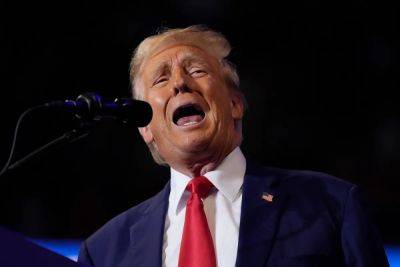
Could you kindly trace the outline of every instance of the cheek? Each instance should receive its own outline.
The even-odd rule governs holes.
[[[230,113],[230,96],[228,90],[225,86],[225,85],[220,83],[216,81],[211,80],[209,83],[210,83],[209,90],[206,91],[206,95],[205,96],[208,100],[212,109],[218,113],[225,113],[229,111]],[[220,116],[223,114],[217,114],[216,115]]]
[[[156,134],[165,130],[165,111],[168,98],[167,96],[163,95],[161,91],[153,91],[149,90],[146,95],[146,98],[151,107],[153,111],[153,118],[150,124],[150,127],[155,135],[155,136],[159,134]]]
[[[212,77],[210,77],[210,78],[205,81],[204,80],[205,87],[207,91],[209,94],[213,94],[218,91],[220,86],[218,82],[219,81]]]
[[[166,105],[167,97],[162,94],[161,92],[157,92],[151,91],[146,95],[146,99],[153,109],[154,114],[155,113],[158,113],[163,111]]]

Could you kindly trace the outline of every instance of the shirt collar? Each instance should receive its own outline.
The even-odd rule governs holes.
[[[206,173],[204,176],[208,178],[223,196],[232,202],[238,197],[241,187],[243,183],[246,166],[246,160],[239,147],[236,147],[222,162],[215,170]],[[185,188],[192,178],[185,175],[171,168],[171,181],[170,206],[172,208],[178,212],[178,205],[182,197],[185,192]]]

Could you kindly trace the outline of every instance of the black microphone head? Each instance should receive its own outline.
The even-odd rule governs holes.
[[[143,127],[149,124],[152,118],[153,114],[151,106],[147,102],[128,98],[118,98],[113,102],[120,106],[118,117],[124,121],[125,123],[139,127]]]
[[[150,123],[153,113],[150,105],[146,102],[129,98],[116,98],[113,102],[104,100],[98,93],[88,92],[78,96],[76,100],[54,101],[43,105],[49,108],[54,108],[74,114],[76,118],[86,122],[101,119],[107,117],[117,119],[125,123],[139,127],[143,127]]]

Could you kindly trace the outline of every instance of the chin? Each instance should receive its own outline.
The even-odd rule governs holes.
[[[182,137],[182,139],[179,145],[182,151],[186,151],[190,153],[192,153],[196,152],[196,153],[204,151],[208,149],[211,143],[211,138],[207,138],[204,134],[189,134],[184,137]]]

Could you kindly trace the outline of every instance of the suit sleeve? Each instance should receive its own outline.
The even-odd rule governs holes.
[[[86,242],[83,242],[81,245],[78,258],[78,262],[81,263],[85,264],[89,266],[95,267],[95,266],[91,258],[87,248]]]
[[[341,234],[343,254],[346,267],[382,267],[389,266],[381,240],[377,230],[372,223],[357,186],[353,186],[348,193],[343,212],[343,221]]]

